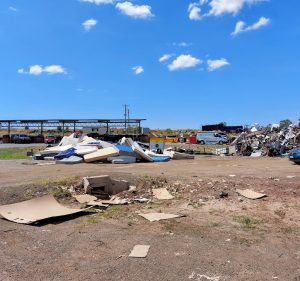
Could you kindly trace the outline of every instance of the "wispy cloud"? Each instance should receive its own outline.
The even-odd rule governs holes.
[[[173,55],[174,54],[167,54],[163,55],[163,56],[159,58],[159,62],[164,62],[170,59]]]
[[[172,71],[189,68],[192,68],[203,62],[201,60],[188,54],[187,55],[183,54],[183,55],[178,56],[172,63],[168,65],[169,70]]]
[[[10,6],[9,9],[10,11],[17,12],[18,11],[17,8],[16,8],[12,6]]]
[[[228,65],[229,65],[229,63],[226,59],[222,58],[222,59],[213,60],[209,60],[207,61],[208,69],[209,71],[213,71],[220,68],[225,66]]]
[[[239,35],[238,34],[243,32],[247,32],[259,29],[262,27],[266,26],[270,23],[270,19],[269,18],[261,17],[257,22],[249,26],[246,26],[246,23],[242,21],[238,21],[236,24],[235,29],[231,34],[233,36]]]
[[[172,44],[173,46],[184,47],[182,48],[188,47],[192,45],[192,43],[186,42],[182,41],[184,42],[178,42],[180,43],[174,42]]]
[[[151,6],[147,5],[135,5],[130,2],[126,1],[125,2],[119,3],[116,4],[116,8],[124,14],[131,17],[139,19],[146,19],[150,18],[154,16],[151,11]]]
[[[132,68],[132,69],[136,75],[138,75],[144,72],[144,68],[141,66],[136,66]]]
[[[112,0],[80,0],[80,2],[83,2],[90,3],[98,5],[105,4],[112,4],[115,2]]]
[[[65,69],[60,65],[49,65],[44,67],[40,65],[34,65],[30,66],[28,71],[24,71],[26,70],[23,68],[18,69],[18,73],[21,74],[26,74],[33,75],[37,76],[43,74],[41,73],[46,73],[51,75],[54,74],[65,74],[67,73]]]
[[[97,20],[93,19],[89,19],[85,21],[82,23],[83,28],[87,31],[89,31],[97,24]]]

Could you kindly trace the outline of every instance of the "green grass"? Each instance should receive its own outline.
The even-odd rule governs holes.
[[[235,216],[234,221],[238,222],[243,229],[255,229],[258,223],[259,223],[258,221],[247,216],[238,216],[240,217],[236,217]]]
[[[14,148],[0,149],[0,159],[28,159],[27,152],[33,150],[34,153],[39,151],[39,150],[44,148],[40,147],[33,147],[31,148],[28,147],[24,148]]]
[[[105,211],[103,213],[99,213],[99,216],[103,218],[109,219],[110,218],[119,218],[124,213],[124,209],[123,206],[112,206],[110,207]]]

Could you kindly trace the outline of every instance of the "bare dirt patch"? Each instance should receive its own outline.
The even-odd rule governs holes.
[[[297,280],[300,275],[300,203],[299,166],[294,165],[285,159],[273,159],[267,158],[257,159],[228,157],[198,157],[193,161],[175,161],[160,164],[150,163],[130,165],[84,164],[73,166],[54,165],[49,167],[25,165],[20,161],[0,160],[0,204],[7,204],[50,193],[54,194],[62,204],[70,205],[75,204],[69,196],[61,191],[61,187],[76,185],[82,176],[108,174],[118,179],[126,179],[138,187],[135,193],[124,192],[120,196],[126,198],[137,196],[151,199],[151,203],[145,204],[135,203],[131,205],[111,207],[105,212],[58,219],[36,226],[15,224],[1,219],[0,228],[0,280],[209,280]],[[137,214],[141,212],[166,212],[183,214],[187,217],[170,220],[150,223]],[[129,259],[128,255],[135,244],[151,245],[147,258],[143,259]],[[266,198],[254,201],[239,196],[234,190],[247,188],[268,194]],[[151,189],[165,186],[175,199],[163,201],[153,199]]]

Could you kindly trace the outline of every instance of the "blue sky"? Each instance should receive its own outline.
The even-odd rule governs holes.
[[[123,118],[123,104],[129,104],[132,118],[147,118],[145,126],[165,128],[198,128],[202,124],[225,121],[230,124],[272,123],[287,118],[295,121],[300,118],[300,30],[300,1],[289,1],[271,0],[267,1],[257,0],[146,0],[124,1],[102,0],[0,0],[0,96],[1,104],[0,119],[77,118]]]

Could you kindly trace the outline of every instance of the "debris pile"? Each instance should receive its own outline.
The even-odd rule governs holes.
[[[288,127],[281,129],[281,130],[277,127],[273,126],[271,130],[264,129],[259,131],[257,130],[251,130],[249,133],[245,132],[242,133],[233,141],[231,145],[235,147],[237,155],[257,157],[260,156],[268,156],[272,157],[279,156],[287,156],[291,150],[300,146],[300,124],[293,124]]]
[[[86,163],[103,162],[109,162],[115,164],[128,164],[140,161],[153,162],[166,162],[172,159],[176,160],[181,159],[194,159],[194,156],[183,153],[176,152],[171,149],[164,150],[163,154],[159,154],[144,147],[130,138],[123,137],[119,142],[115,144],[99,140],[86,136],[78,136],[74,134],[63,138],[57,146],[49,147],[39,153],[32,156],[32,160],[54,160],[56,164],[76,164],[84,162]]]

